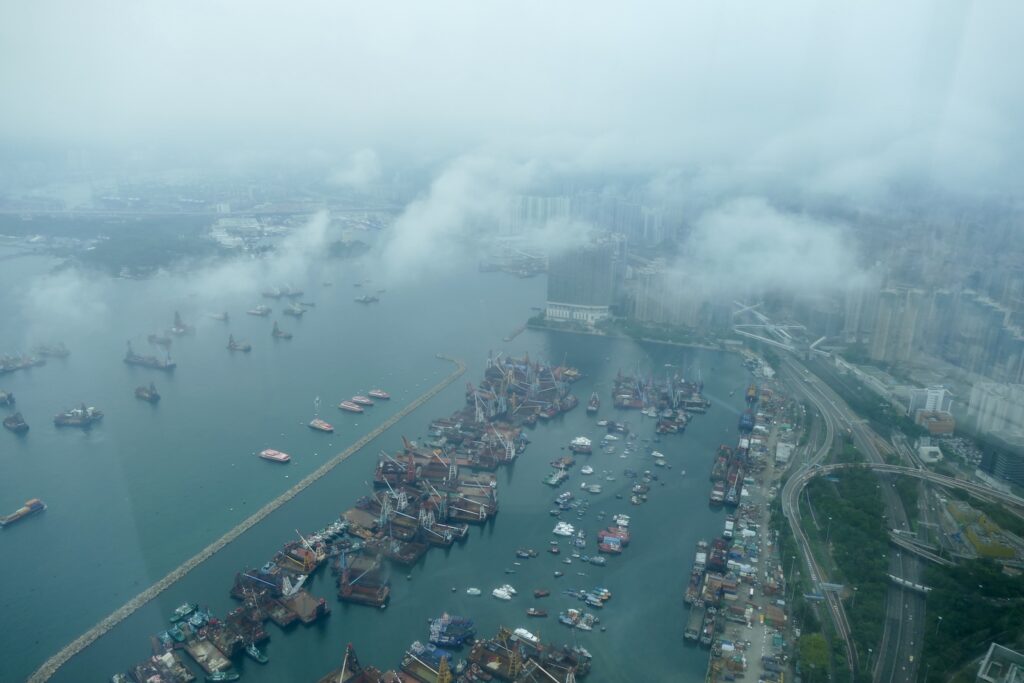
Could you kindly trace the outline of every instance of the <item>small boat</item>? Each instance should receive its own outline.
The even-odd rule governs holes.
[[[529,631],[521,627],[514,629],[513,634],[519,639],[528,642],[534,645],[538,645],[540,643],[540,639]]]
[[[361,406],[373,406],[374,404],[372,400],[365,396],[358,395],[351,398],[351,402]]]
[[[248,310],[246,314],[262,317],[269,315],[273,311],[270,307],[261,304],[252,309]]]
[[[195,603],[184,603],[176,608],[172,614],[170,622],[175,623],[180,621],[194,612],[199,606]]]
[[[350,412],[357,413],[363,413],[364,409],[359,405],[352,401],[346,400],[339,403],[338,407],[343,410]]]
[[[318,415],[320,404],[320,398],[316,396],[314,403],[314,417],[310,422],[308,426],[312,429],[329,433],[334,431],[333,426],[327,422],[319,418]]]
[[[225,322],[229,322],[229,315],[226,311],[222,313],[216,313],[206,314],[209,319]]]
[[[550,595],[550,591],[545,589],[535,589],[533,593],[535,598],[539,598],[546,597]]]
[[[277,321],[273,322],[272,335],[273,338],[289,340],[293,337],[292,333],[282,330],[278,325]]]
[[[206,681],[210,683],[214,683],[239,680],[240,676],[238,673],[232,670],[233,671],[219,671],[206,675]]]
[[[368,392],[368,397],[384,400],[390,400],[390,395],[386,392],[380,389],[373,389]]]
[[[492,595],[496,598],[507,601],[511,600],[512,594],[510,593],[502,587],[498,587],[492,591]]]
[[[273,449],[265,449],[259,453],[259,457],[275,462],[282,463],[286,463],[290,462],[290,456],[286,453],[281,452]]]
[[[557,578],[561,577],[564,575],[563,572],[559,571],[556,570],[554,573],[554,577]]]
[[[481,595],[481,590],[475,587],[471,587],[466,589],[466,595],[477,596]]]
[[[581,474],[588,475],[593,474],[594,470],[590,465],[584,465],[581,469]]]
[[[249,353],[252,349],[251,343],[243,342],[239,342],[234,339],[233,335],[229,335],[229,341],[227,347],[228,350],[232,352],[237,351]]]
[[[3,426],[9,430],[17,434],[23,434],[29,430],[29,426],[22,416],[20,412],[17,412],[3,420]]]
[[[535,608],[528,608],[526,612],[528,616],[533,617],[547,617],[548,613],[544,610]]]
[[[265,654],[261,652],[254,642],[251,642],[245,649],[246,654],[259,663],[264,664],[268,663],[269,659]]]

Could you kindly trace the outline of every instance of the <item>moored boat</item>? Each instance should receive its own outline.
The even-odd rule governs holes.
[[[54,420],[55,426],[68,426],[87,427],[96,422],[102,419],[103,415],[102,411],[94,407],[86,407],[84,403],[79,407],[66,411],[55,416]]]
[[[174,623],[178,622],[187,617],[191,614],[198,608],[198,604],[194,603],[184,603],[176,608],[172,614],[170,621]]]
[[[309,426],[312,429],[329,433],[335,431],[332,425],[318,417],[318,413],[320,404],[320,398],[316,396],[314,403],[314,418],[310,421]]]
[[[135,397],[151,403],[156,403],[160,401],[161,397],[153,383],[150,383],[148,387],[144,386],[137,387],[135,390]]]
[[[29,426],[22,416],[20,412],[17,412],[12,415],[7,417],[3,420],[3,426],[14,433],[21,434],[29,431]]]
[[[530,607],[532,608],[528,608],[526,612],[528,616],[533,617],[547,617],[548,615],[547,611],[540,609]]]
[[[369,397],[384,400],[390,399],[390,395],[386,392],[380,389],[373,389],[368,392]]]
[[[364,409],[360,406],[353,402],[348,400],[344,400],[339,403],[338,407],[343,410],[350,412],[359,413],[363,413]]]
[[[365,396],[361,395],[356,395],[351,398],[351,402],[361,406],[373,406],[374,404],[372,400]]]
[[[290,456],[286,453],[271,449],[265,449],[259,453],[259,457],[275,462],[282,463],[286,463],[290,462]]]
[[[250,644],[246,647],[245,652],[247,655],[259,663],[264,664],[268,663],[269,659],[256,645],[255,642],[250,642]]]
[[[251,352],[252,348],[251,344],[244,342],[239,342],[234,339],[233,335],[229,335],[229,341],[227,347],[229,351]]]

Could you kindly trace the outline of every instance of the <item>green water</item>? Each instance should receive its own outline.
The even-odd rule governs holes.
[[[646,456],[594,453],[589,464],[617,477],[593,497],[588,517],[569,520],[592,533],[608,523],[594,519],[598,510],[631,514],[633,542],[603,569],[545,554],[514,567],[516,547],[546,548],[554,522],[548,512],[555,492],[539,483],[572,436],[603,434],[582,408],[528,433],[533,442],[514,466],[498,472],[501,510],[493,524],[472,530],[470,541],[447,551],[434,550],[413,570],[394,568],[391,606],[383,611],[336,602],[333,578],[326,570],[310,581],[311,592],[328,598],[333,612],[324,622],[283,632],[270,624],[269,665],[238,661],[246,681],[314,680],[338,664],[346,643],[353,642],[363,662],[394,668],[411,640],[425,638],[425,619],[444,610],[475,617],[481,634],[492,634],[499,624],[527,627],[545,639],[571,643],[574,634],[554,620],[559,610],[580,604],[558,593],[564,588],[603,585],[615,594],[600,616],[607,632],[574,633],[595,656],[591,681],[700,680],[708,652],[683,645],[683,592],[696,541],[719,532],[724,513],[708,510],[708,474],[715,446],[732,441],[747,376],[735,355],[527,330],[510,343],[500,341],[543,303],[546,283],[466,270],[431,282],[389,289],[378,306],[357,305],[352,283],[368,276],[347,266],[325,266],[300,285],[317,305],[302,318],[245,316],[244,311],[259,302],[258,292],[213,297],[192,291],[188,277],[139,282],[104,279],[87,285],[106,305],[82,303],[80,309],[42,327],[30,318],[28,287],[52,262],[36,257],[3,261],[0,270],[0,350],[26,348],[31,338],[64,341],[73,354],[30,371],[0,376],[0,387],[14,392],[32,431],[23,440],[0,432],[0,509],[8,513],[30,497],[44,498],[50,510],[0,533],[0,576],[7,628],[0,642],[0,680],[22,680],[51,654],[428,388],[452,368],[433,357],[438,351],[467,360],[465,376],[73,659],[53,679],[59,681],[100,681],[149,655],[149,635],[163,629],[174,605],[197,601],[222,614],[236,605],[227,594],[236,570],[262,563],[286,540],[324,525],[367,491],[378,449],[397,450],[401,435],[421,436],[430,421],[463,405],[464,382],[480,379],[488,351],[567,361],[587,374],[572,390],[584,401],[596,387],[604,402],[600,416],[629,420],[644,438],[653,437],[653,423],[636,413],[617,414],[608,407],[610,382],[618,369],[663,372],[667,362],[693,375],[699,366],[715,408],[692,422],[685,436],[668,436],[658,446],[674,467],[659,471]],[[176,307],[198,330],[171,347],[179,369],[171,376],[121,363],[126,338],[146,350],[145,333],[168,327]],[[53,428],[52,415],[82,400],[107,412],[102,424],[87,432]],[[660,476],[644,506],[629,506],[624,467],[655,470]],[[394,396],[358,417],[335,410],[338,401],[379,385]],[[318,434],[305,427],[318,394],[336,434]],[[553,590],[543,604],[552,617],[532,620],[524,615],[538,586]],[[164,398],[156,407],[134,399],[133,388],[154,380]],[[293,454],[286,468],[258,460],[252,453],[268,446]],[[228,331],[254,345],[251,354],[230,354],[225,348]],[[508,581],[520,591],[510,603],[493,600],[489,590]],[[274,318],[295,335],[291,341],[273,341],[269,331]],[[202,314],[227,309],[232,317],[228,324],[204,318]],[[578,490],[583,455],[566,487]],[[468,585],[484,590],[479,598],[464,595]]]

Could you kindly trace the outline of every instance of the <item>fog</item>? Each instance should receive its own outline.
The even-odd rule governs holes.
[[[576,168],[656,171],[678,166],[699,169],[700,182],[716,191],[739,184],[792,185],[828,192],[866,191],[907,174],[978,189],[1014,188],[1020,180],[1022,79],[1012,66],[1024,62],[1024,50],[1017,36],[1024,8],[1016,2],[719,3],[653,3],[632,9],[617,3],[406,3],[399,6],[355,3],[209,3],[193,2],[4,3],[0,11],[0,87],[5,94],[0,130],[4,143],[157,149],[183,145],[187,153],[305,158],[311,149],[335,159],[341,183],[374,176],[374,159],[358,150],[376,149],[392,159],[453,158],[474,150],[521,161],[543,160]]]
[[[849,227],[807,212],[805,206],[882,207],[910,186],[955,196],[1018,195],[1024,175],[1022,47],[1023,4],[1015,2],[651,3],[638,7],[592,2],[483,4],[464,2],[373,4],[342,3],[74,2],[4,3],[0,10],[0,149],[6,150],[0,180],[22,193],[39,150],[58,158],[88,149],[94,158],[129,159],[116,173],[138,168],[169,173],[177,167],[236,173],[308,168],[327,188],[368,194],[396,178],[420,177],[372,255],[388,280],[400,284],[479,258],[481,245],[498,232],[511,200],[522,193],[545,194],[553,183],[578,189],[582,178],[628,177],[650,203],[687,228],[671,268],[685,282],[731,295],[738,281],[755,288],[826,292],[859,275],[857,241]],[[237,260],[203,269],[193,282],[201,291],[221,292],[285,282],[307,271],[325,242],[330,217],[318,216],[264,264]],[[522,242],[555,252],[583,243],[596,226],[576,219],[559,218],[526,227]],[[77,288],[54,278],[39,297],[79,296]],[[736,245],[756,244],[757,252],[737,253]]]

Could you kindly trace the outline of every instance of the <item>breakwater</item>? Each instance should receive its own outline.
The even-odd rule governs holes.
[[[133,598],[53,655],[28,679],[29,683],[41,683],[50,679],[61,666],[187,574],[311,485],[436,395],[464,373],[466,366],[461,360],[438,354],[437,358],[453,363],[457,367],[451,373],[388,419],[274,499],[151,586]]]

